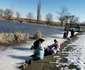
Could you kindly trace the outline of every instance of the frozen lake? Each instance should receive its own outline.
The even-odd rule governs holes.
[[[22,23],[16,22],[5,20],[0,20],[0,32],[17,32],[15,31],[20,32],[28,32],[31,36],[35,34],[37,30],[38,31],[41,31],[43,37],[49,36],[53,34],[59,33],[59,34],[63,33],[63,30],[64,28],[54,26],[50,26],[38,24],[28,23],[23,23],[25,22]]]
[[[44,39],[45,37],[45,42],[43,46],[46,47],[48,45],[52,44],[54,39],[56,38],[59,42],[60,44],[64,42],[66,40],[64,39],[63,38],[63,28],[58,27],[54,26],[50,26],[42,25],[38,24],[40,25],[36,24],[30,23],[22,23],[16,22],[5,20],[0,20],[0,32],[17,32],[15,31],[20,32],[28,32],[31,36],[35,34],[35,32],[39,30],[39,32],[40,30]],[[35,40],[32,40],[28,41],[24,44],[14,46],[10,46],[7,48],[5,50],[3,46],[0,47],[0,70],[19,70],[17,67],[24,63],[25,60],[29,58],[29,56],[33,54],[33,50],[30,50],[30,48],[32,44],[34,41]]]
[[[64,42],[65,41],[67,40],[62,38],[64,37],[63,36],[64,28],[52,26],[41,25],[30,23],[22,23],[22,24],[18,22],[9,21],[5,20],[0,20],[0,32],[17,32],[15,31],[22,32],[26,32],[30,33],[30,35],[36,34],[34,33],[39,30],[39,32],[40,30],[44,39],[45,37],[45,41],[43,46],[45,47],[50,44],[52,44],[54,39],[56,38],[60,44]],[[1,46],[0,49],[0,70],[19,70],[17,67],[24,63],[25,60],[28,59],[31,54],[33,54],[33,50],[30,50],[30,48],[32,44],[34,41],[35,40],[31,40],[29,41],[28,41],[24,44],[13,46],[9,46],[8,48],[4,49],[3,48],[5,47]],[[68,57],[70,63],[72,60],[74,63],[75,64],[81,69],[79,70],[85,70],[85,60],[84,62],[85,56],[85,33],[82,35],[78,35],[78,39],[75,41],[71,42],[70,46],[71,44],[72,48],[73,46],[75,50],[71,51]]]

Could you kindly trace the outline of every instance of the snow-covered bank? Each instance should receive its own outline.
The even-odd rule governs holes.
[[[28,41],[24,44],[19,45],[15,46],[10,46],[9,48],[3,49],[3,47],[0,47],[0,70],[19,70],[17,67],[22,65],[23,64],[25,60],[29,58],[29,56],[33,54],[33,50],[30,50],[31,45],[33,44],[34,40],[29,40],[31,41]],[[43,45],[44,47],[48,47],[46,46],[52,44],[54,39],[57,39],[60,44],[64,42],[65,41],[67,40],[65,39],[63,39],[63,34],[54,34],[52,35],[51,35],[47,37],[43,38],[45,39],[45,41]],[[70,32],[69,35],[70,37]]]
[[[22,65],[23,64],[25,60],[29,58],[29,56],[33,54],[33,50],[30,50],[31,45],[33,44],[34,40],[29,40],[31,41],[28,41],[24,44],[19,45],[15,46],[10,46],[9,48],[3,49],[3,47],[0,47],[0,70],[19,70],[17,67]],[[45,40],[44,44],[43,45],[44,47],[48,47],[46,46],[52,44],[54,39],[57,39],[60,44],[64,42],[65,41],[67,40],[65,39],[63,39],[63,33],[60,34],[56,33],[58,34],[54,34],[44,38]],[[70,32],[69,35],[70,37]]]
[[[30,36],[34,35],[38,30],[41,31],[42,35],[46,41],[44,43],[44,47],[45,47],[50,44],[53,43],[53,39],[56,38],[59,42],[60,44],[66,40],[61,37],[63,37],[64,27],[60,28],[62,27],[51,26],[41,25],[30,23],[32,24],[28,23],[24,23],[20,24],[19,22],[15,22],[6,20],[0,20],[0,32],[9,32],[7,33],[12,32],[19,32],[24,33],[26,32],[30,34]],[[18,70],[18,69],[17,67],[21,65],[23,63],[24,63],[25,60],[29,58],[29,57],[33,52],[33,51],[29,49],[34,41],[33,40],[31,41],[27,41],[27,43],[20,45],[15,46],[11,46],[8,48],[4,47],[6,48],[2,47],[0,47],[0,70]]]
[[[1,49],[0,52],[0,70],[19,70],[17,67],[24,63],[25,60],[29,58],[29,57],[33,52],[33,50],[30,50],[30,48],[32,44],[34,41],[35,40],[30,40],[32,41],[27,41],[26,44],[23,44],[18,46],[14,46],[14,49],[12,45],[12,48],[11,46],[8,48],[4,50],[2,50],[3,48],[4,47],[0,48]],[[63,34],[54,34],[56,35],[51,35],[51,36],[47,38],[44,38],[45,40],[44,44],[43,44],[45,48],[46,46],[52,44],[54,39],[56,38],[59,42],[60,44],[64,42],[66,39],[61,38],[63,37]]]
[[[77,65],[77,67],[81,70],[85,70],[85,33],[82,35],[78,35],[78,39],[70,44],[67,45],[70,46],[74,49],[72,50],[71,50],[68,56],[69,62],[70,63],[74,63],[72,64]]]

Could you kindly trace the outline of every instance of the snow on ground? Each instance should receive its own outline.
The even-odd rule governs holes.
[[[18,31],[21,32],[19,31],[26,32],[30,32],[31,35],[34,35],[33,32],[34,34],[37,30],[38,29],[40,30],[43,35],[44,33],[43,37],[47,37],[43,39],[45,39],[45,41],[43,45],[44,47],[48,47],[46,46],[52,44],[54,39],[56,38],[60,44],[64,42],[65,41],[67,40],[62,38],[63,36],[63,34],[64,28],[58,27],[54,27],[41,25],[33,24],[26,24],[22,23],[24,24],[19,24],[17,21],[17,23],[10,21],[5,21],[1,20],[0,23],[0,31],[3,32],[1,31],[6,32],[14,32]],[[35,40],[30,40],[32,41],[28,41],[24,44],[15,46],[11,46],[8,48],[0,47],[0,70],[19,70],[17,67],[24,63],[25,60],[28,59],[31,54],[33,54],[33,50],[30,50],[30,48],[32,44],[34,41]],[[78,60],[81,60],[80,64],[82,61],[84,57],[83,55],[84,48],[81,48],[82,51],[81,51],[81,52],[78,52],[81,53],[81,57],[83,57]],[[78,46],[80,47],[76,48],[76,50],[81,47],[83,47],[81,46],[83,45],[79,46],[80,44],[79,45],[80,41],[82,44],[82,42],[84,38],[83,36],[82,39],[77,43],[79,44],[75,44]],[[70,37],[70,32],[69,35],[68,37]],[[76,57],[75,62],[77,59]],[[79,56],[78,54],[77,58]],[[53,34],[56,33],[58,34]],[[80,50],[77,50],[79,51],[80,51]],[[70,57],[70,54],[69,55]]]
[[[81,70],[85,70],[85,34],[82,35],[78,35],[78,40],[76,40],[76,41],[71,43],[71,44],[68,44],[69,47],[69,45],[74,48],[73,49],[73,51],[72,49],[68,56],[69,62],[69,63],[73,63],[73,64],[77,65],[77,67]]]
[[[23,64],[26,59],[29,59],[29,56],[33,54],[33,50],[30,50],[31,45],[33,44],[34,40],[29,40],[31,41],[28,41],[24,44],[19,45],[15,46],[10,46],[10,47],[5,49],[2,47],[0,47],[0,70],[19,70],[18,67],[19,66]],[[44,47],[48,47],[46,46],[52,44],[54,39],[57,39],[60,44],[64,42],[65,41],[67,40],[65,39],[63,39],[63,34],[55,34],[53,35],[52,35],[46,38],[45,39],[44,37],[45,41],[43,44]],[[70,34],[69,35],[70,37]]]
[[[11,48],[6,49],[3,51],[4,50],[0,51],[0,70],[18,70],[17,67],[18,66],[22,64],[23,61],[24,63],[25,59],[29,58],[29,54],[30,55],[34,52],[30,50],[29,51],[29,46],[31,45],[28,45],[29,43],[25,44],[21,45],[23,46],[18,46],[17,48],[17,46],[13,48],[9,47]],[[28,41],[30,42],[32,41]],[[30,43],[30,44],[31,44],[32,43]]]
[[[34,40],[29,40],[31,41],[28,41],[24,44],[19,45],[15,46],[10,46],[10,47],[5,49],[4,47],[0,47],[0,70],[19,70],[18,67],[19,66],[21,66],[27,58],[28,60],[29,58],[29,56],[33,54],[33,50],[30,50],[31,45],[33,44]],[[52,35],[43,39],[45,39],[45,42],[43,44],[44,47],[48,47],[46,46],[52,44],[54,39],[57,39],[60,44],[64,42],[65,41],[67,40],[65,39],[63,39],[63,34],[56,34]],[[70,37],[70,32],[69,35]]]
[[[6,49],[3,49],[3,47],[0,48],[1,50],[0,50],[0,70],[20,70],[17,67],[24,63],[25,60],[29,58],[29,56],[33,54],[33,50],[30,50],[30,48],[33,42],[34,42],[34,40],[28,41],[26,42],[26,44],[23,44],[18,46],[13,46],[12,47],[10,46],[9,48]],[[51,35],[51,37],[48,37],[48,38],[44,38],[45,40],[44,44],[43,44],[44,47],[47,47],[47,45],[49,45],[52,44],[54,39],[57,39],[59,41],[60,44],[63,43],[66,39],[64,39],[62,38],[63,36],[62,34],[55,34],[55,35]],[[14,47],[14,48],[13,48]]]

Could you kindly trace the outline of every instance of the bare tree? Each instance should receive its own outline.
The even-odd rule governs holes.
[[[10,19],[13,15],[13,11],[12,10],[7,8],[4,12],[5,17],[8,19]]]
[[[73,16],[71,16],[70,21],[70,23],[78,23],[79,21],[79,17]]]
[[[49,12],[46,16],[46,18],[47,24],[51,24],[53,19],[53,15],[50,13]]]
[[[68,16],[64,16],[65,21],[63,22],[65,22],[65,26],[67,26],[69,22],[70,15],[66,15]]]
[[[38,24],[41,18],[40,9],[41,11],[41,1],[39,1],[37,8],[37,22]]]
[[[2,18],[3,15],[3,11],[4,13],[3,9],[0,9],[0,15]]]
[[[29,13],[28,12],[27,17],[30,21],[31,22],[34,17],[33,18],[33,13]]]
[[[17,19],[20,18],[20,14],[17,10],[16,12],[16,15]]]
[[[67,8],[63,6],[63,7],[60,8],[60,12],[57,12],[59,16],[59,21],[61,22],[61,26],[62,26],[66,19],[65,16],[69,15],[71,13],[69,13]]]
[[[74,15],[69,17],[71,18],[69,19],[70,21],[70,26],[71,28],[71,24],[78,23],[79,21],[79,17],[77,17]]]

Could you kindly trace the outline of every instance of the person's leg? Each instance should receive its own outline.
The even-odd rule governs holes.
[[[50,55],[54,52],[52,50],[48,50],[47,54]]]
[[[48,55],[48,51],[47,47],[44,51],[44,56],[47,56]]]
[[[31,64],[32,60],[33,59],[28,59],[30,60],[26,60],[25,63],[30,64]]]
[[[40,57],[34,57],[32,60],[34,61],[39,60],[40,60]]]

